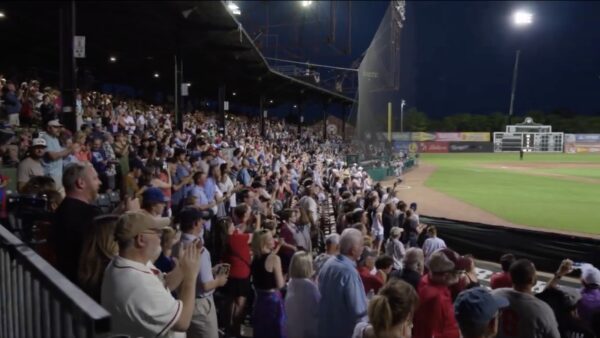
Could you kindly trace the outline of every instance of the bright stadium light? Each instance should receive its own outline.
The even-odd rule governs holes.
[[[237,95],[236,92],[232,92],[232,96],[236,96]]]
[[[269,99],[269,103],[272,104],[275,102],[271,99],[270,101]]]
[[[513,13],[513,22],[515,25],[520,27],[525,26],[532,24],[533,20],[533,14],[530,12],[520,10]]]
[[[111,63],[115,63],[117,60],[118,59],[114,56],[110,56],[109,59],[109,60]]]
[[[231,2],[228,2],[227,6],[231,13],[235,15],[241,15],[241,11],[239,7],[239,6],[234,3],[230,1]]]
[[[153,75],[154,78],[159,78],[160,76],[161,75],[157,72],[156,71]]]
[[[307,8],[311,6],[313,2],[314,1],[301,1],[301,3],[302,7]]]
[[[7,17],[6,16],[6,14],[2,11],[0,11],[0,19]]]

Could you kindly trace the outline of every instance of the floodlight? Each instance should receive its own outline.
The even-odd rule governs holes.
[[[111,63],[115,63],[117,60],[118,59],[114,56],[110,56],[109,59],[109,60]]]
[[[156,71],[153,75],[154,78],[159,78],[160,76],[161,75],[157,72]]]
[[[301,1],[302,8],[303,7],[305,7],[306,8],[311,6],[313,2],[314,1]]]
[[[513,15],[513,23],[517,26],[526,26],[531,24],[533,20],[533,14],[529,12],[525,11],[516,11]]]
[[[2,11],[0,11],[0,18],[5,18],[6,16],[6,14]]]
[[[232,2],[229,2],[227,5],[228,8],[232,14],[237,15],[241,15],[241,12],[239,6]]]

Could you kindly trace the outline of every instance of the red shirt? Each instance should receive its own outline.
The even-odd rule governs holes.
[[[251,258],[250,247],[248,243],[250,234],[242,233],[236,231],[228,237],[229,252],[225,256],[223,260],[231,265],[229,276],[233,278],[244,279],[248,278],[250,275],[250,268]]]
[[[460,338],[458,326],[455,317],[453,305],[450,291],[446,285],[433,284],[429,279],[430,276],[426,275],[421,278],[418,289],[420,304],[414,316],[413,338]]]
[[[491,289],[494,289],[506,287],[511,288],[512,286],[512,280],[510,274],[507,272],[496,272],[498,273],[494,273],[491,277],[490,284]]]
[[[385,284],[379,275],[370,275],[370,268],[362,266],[358,268],[359,275],[364,285],[365,293],[369,293],[370,290],[373,290],[376,295],[380,288]]]

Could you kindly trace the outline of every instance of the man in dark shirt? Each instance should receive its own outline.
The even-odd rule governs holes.
[[[85,237],[90,230],[94,218],[102,213],[100,209],[92,204],[96,200],[101,183],[95,170],[90,164],[70,164],[63,173],[63,180],[66,196],[56,212],[52,232],[52,239],[57,257],[56,268],[72,282],[78,285],[77,275],[79,258],[81,253],[81,247]]]

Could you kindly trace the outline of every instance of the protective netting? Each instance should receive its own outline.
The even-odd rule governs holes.
[[[400,40],[404,18],[405,5],[404,1],[391,1],[369,47],[365,53],[359,68],[357,97],[358,103],[353,106],[350,116],[350,123],[356,125],[356,130],[353,141],[372,145],[368,148],[387,148],[385,134],[388,129],[388,110],[391,106],[392,116],[391,121],[393,126],[397,125],[399,120],[401,99],[399,90],[401,77],[400,61]],[[394,127],[393,132],[398,128]]]

